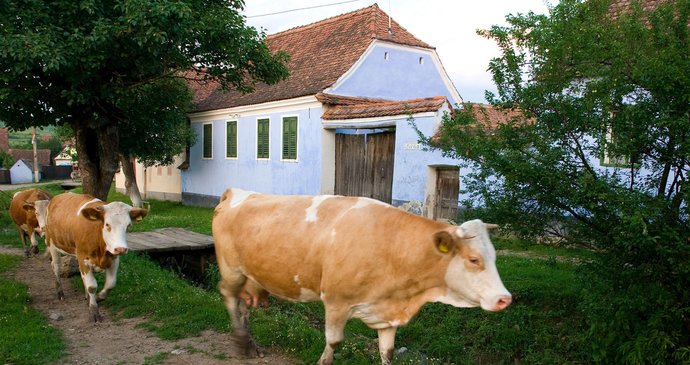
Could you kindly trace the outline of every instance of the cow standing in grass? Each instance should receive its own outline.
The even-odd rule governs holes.
[[[36,203],[40,201],[39,205],[46,206],[48,201],[52,198],[52,194],[40,189],[29,189],[21,191],[15,193],[10,204],[9,213],[19,232],[23,248],[26,256],[34,255],[38,253],[38,241],[35,234],[43,236],[43,225],[39,221],[36,215]],[[27,237],[30,242],[29,248],[25,245]]]
[[[502,283],[495,265],[495,250],[489,238],[488,229],[496,227],[476,219],[456,226],[423,218],[371,199],[339,196],[274,196],[228,188],[215,209],[212,227],[218,264],[222,279],[219,285],[233,324],[233,350],[239,355],[252,356],[258,353],[248,329],[247,304],[256,304],[267,292],[282,298],[298,302],[323,301],[325,310],[325,329],[326,345],[318,364],[332,364],[335,348],[343,341],[345,324],[350,317],[359,318],[371,328],[378,330],[380,355],[383,364],[391,364],[397,327],[407,324],[426,302],[440,302],[459,307],[480,307],[489,311],[500,311],[509,306],[513,299]]]
[[[109,292],[115,285],[120,255],[127,253],[128,249],[126,238],[126,231],[133,221],[139,221],[147,215],[147,209],[135,208],[121,202],[107,203],[87,195],[68,193],[54,196],[48,206],[46,229],[46,239],[52,258],[52,266],[55,276],[55,288],[59,299],[64,299],[60,278],[60,253],[76,256],[89,304],[90,319],[96,322],[100,320],[97,302],[106,298]],[[93,271],[105,271],[105,281],[103,289],[97,294],[97,284]]]

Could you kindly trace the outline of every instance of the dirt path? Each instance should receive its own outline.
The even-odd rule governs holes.
[[[161,340],[151,333],[137,327],[142,321],[138,318],[122,319],[115,321],[107,308],[101,307],[102,322],[95,324],[87,320],[87,305],[83,294],[71,285],[69,280],[63,279],[65,300],[57,301],[53,286],[53,276],[48,259],[41,256],[23,260],[21,265],[9,272],[7,276],[28,286],[33,306],[50,318],[51,324],[62,332],[67,346],[67,356],[56,365],[78,364],[107,365],[143,364],[146,359],[158,356],[163,360],[154,363],[166,365],[199,364],[219,365],[260,364],[289,365],[297,362],[271,349],[264,358],[245,360],[230,359],[228,353],[229,335],[210,331],[204,332],[201,336],[174,341]],[[22,250],[0,246],[0,254],[11,254],[22,255]]]

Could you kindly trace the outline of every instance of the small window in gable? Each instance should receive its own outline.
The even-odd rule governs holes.
[[[424,57],[419,57],[419,61],[418,61],[420,65],[423,65],[424,63]]]
[[[388,52],[384,52],[384,60],[388,60],[389,58],[389,54]]]
[[[226,121],[226,158],[237,158],[237,121]]]
[[[213,126],[210,122],[203,125],[202,136],[202,158],[207,159],[212,159],[212,142],[213,138],[212,134]]]
[[[257,159],[269,159],[269,133],[270,121],[267,117],[263,119],[257,119]]]
[[[292,117],[283,117],[283,122],[282,126],[283,128],[282,139],[283,137],[282,146],[282,160],[297,160],[297,145],[298,123],[298,118],[295,116]]]

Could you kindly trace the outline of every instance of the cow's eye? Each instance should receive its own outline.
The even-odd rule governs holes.
[[[467,260],[473,265],[479,266],[480,262],[479,258],[475,257],[471,257]]]
[[[107,231],[110,232],[112,230],[111,225],[106,223],[106,224],[105,226]]]

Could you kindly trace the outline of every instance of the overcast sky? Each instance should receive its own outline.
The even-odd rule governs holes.
[[[485,102],[484,90],[496,91],[487,69],[490,59],[498,55],[498,49],[492,41],[482,38],[476,34],[476,29],[485,29],[497,24],[505,24],[505,16],[509,14],[526,13],[530,11],[537,13],[547,13],[547,4],[553,4],[556,0],[413,0],[270,0],[245,0],[245,11],[248,25],[265,30],[267,34],[273,34],[293,27],[307,24],[369,6],[374,3],[378,3],[379,7],[415,36],[435,48],[445,68],[464,101]],[[291,11],[311,7],[316,8]],[[258,15],[280,13],[271,15],[260,16]]]

